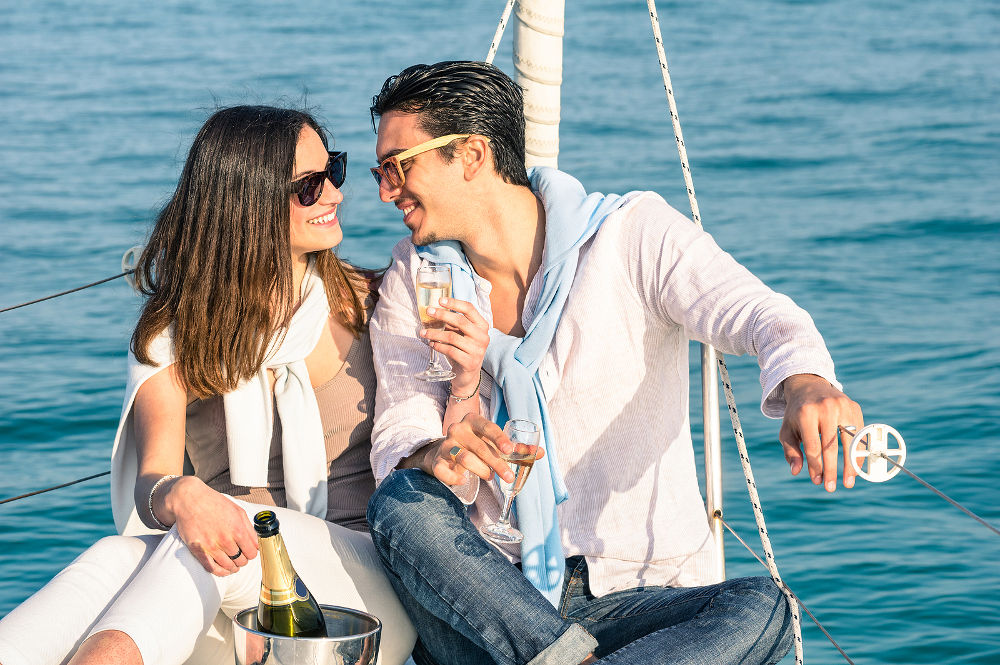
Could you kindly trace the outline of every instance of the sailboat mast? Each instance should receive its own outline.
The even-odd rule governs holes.
[[[557,167],[559,148],[560,90],[562,78],[564,15],[565,0],[520,0],[516,5],[514,26],[513,61],[517,76],[517,81],[524,91],[524,107],[526,123],[526,166],[544,166]]]

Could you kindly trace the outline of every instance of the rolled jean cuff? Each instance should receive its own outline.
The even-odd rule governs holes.
[[[551,644],[530,661],[527,665],[577,665],[598,647],[598,641],[579,624],[574,623]]]

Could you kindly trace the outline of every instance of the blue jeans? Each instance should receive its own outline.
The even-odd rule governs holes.
[[[790,610],[783,595],[769,578],[738,578],[714,585],[688,588],[646,587],[616,592],[597,598],[590,593],[586,561],[582,556],[568,559],[560,608],[553,607],[502,554],[485,542],[467,516],[465,506],[440,482],[417,469],[395,471],[381,484],[369,503],[368,518],[374,543],[391,582],[413,622],[420,638],[413,656],[419,665],[578,665],[591,651],[606,665],[643,664],[773,664],[789,651],[792,641]]]

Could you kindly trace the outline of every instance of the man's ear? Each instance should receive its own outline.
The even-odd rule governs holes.
[[[466,180],[471,180],[483,173],[493,171],[492,157],[488,139],[481,135],[473,135],[467,138],[462,148],[462,161]]]

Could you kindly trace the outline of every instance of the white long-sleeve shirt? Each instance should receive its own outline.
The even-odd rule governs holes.
[[[774,292],[717,246],[713,239],[653,192],[639,194],[609,216],[595,236],[582,247],[577,273],[552,343],[538,370],[554,431],[552,440],[570,498],[557,508],[565,556],[584,555],[588,562],[592,594],[598,595],[642,585],[695,586],[714,582],[712,538],[697,480],[689,421],[688,340],[707,342],[726,354],[756,354],[761,367],[762,411],[769,417],[782,418],[784,403],[781,381],[794,374],[811,372],[836,384],[832,360],[809,315],[786,296]],[[414,276],[420,260],[408,238],[394,248],[392,265],[386,273],[370,330],[378,381],[371,463],[379,483],[405,458],[441,433],[448,383],[426,383],[412,377],[426,366],[429,349],[417,336],[421,328],[414,294]],[[475,523],[494,520],[499,512],[496,492],[476,492],[474,487],[455,492],[475,497],[469,513]],[[524,329],[530,325],[541,286],[541,270],[529,286],[522,318]],[[475,275],[479,311],[492,324],[489,282]],[[491,378],[485,374],[480,393],[482,413],[490,413]],[[516,549],[504,552],[514,561]]]

